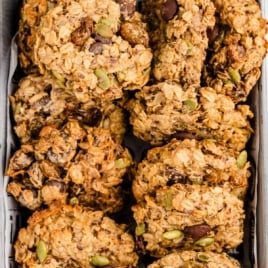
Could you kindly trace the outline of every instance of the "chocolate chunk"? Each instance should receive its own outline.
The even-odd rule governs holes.
[[[51,186],[60,189],[58,190],[62,193],[66,192],[66,184],[63,182],[56,180],[48,180],[45,185],[47,186]]]
[[[112,42],[110,38],[107,38],[103,37],[97,33],[95,33],[94,37],[96,41],[98,41],[103,44],[110,44]]]
[[[175,133],[172,136],[172,138],[179,139],[177,140],[192,139],[196,139],[196,138],[195,134],[181,131],[179,131]]]
[[[134,15],[136,8],[136,0],[119,0],[115,1],[120,5],[120,8],[121,14],[124,20],[126,20],[130,18]]]
[[[219,31],[219,26],[217,25],[215,25],[213,29],[209,28],[208,27],[207,34],[209,40],[209,44],[213,44],[214,42],[218,37],[220,32]]]
[[[90,46],[89,51],[95,54],[101,54],[102,52],[103,46],[101,42],[96,42],[94,43]]]
[[[167,21],[171,20],[176,14],[178,9],[178,5],[176,0],[166,0],[166,1],[162,6],[161,15],[164,20]]]
[[[193,238],[195,240],[199,239],[205,236],[211,231],[211,227],[207,224],[199,224],[197,225],[189,226],[184,229],[184,233],[189,236]]]
[[[165,174],[168,178],[167,186],[170,186],[177,183],[181,183],[185,184],[187,180],[187,177],[179,171],[174,168],[168,168],[165,172]]]
[[[89,109],[85,111],[86,110],[79,110],[78,113],[83,119],[82,118],[83,123],[84,123],[89,126],[93,127],[94,126],[98,126],[102,118],[102,113],[100,109],[92,107],[92,108]]]

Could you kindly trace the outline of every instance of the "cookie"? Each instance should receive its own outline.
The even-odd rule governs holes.
[[[14,123],[14,129],[21,143],[26,143],[37,136],[42,127],[53,124],[59,127],[68,121],[68,119],[76,119],[85,125],[91,127],[99,127],[109,129],[113,137],[118,143],[122,142],[124,133],[126,132],[126,126],[124,112],[119,106],[110,102],[104,102],[100,99],[82,99],[79,92],[75,91],[71,88],[66,88],[51,76],[45,75],[29,75],[20,80],[17,90],[10,96],[10,100],[12,107]]]
[[[154,262],[148,265],[148,268],[181,268],[190,266],[194,266],[202,268],[237,268],[242,267],[237,260],[231,257],[225,253],[222,253],[206,252],[184,251],[179,251],[174,253],[169,254]]]
[[[210,40],[209,51],[203,75],[204,84],[214,88],[217,92],[230,96],[235,103],[245,102],[259,79],[261,74],[261,66],[264,58],[267,53],[268,44],[265,38],[267,31],[267,21],[262,16],[260,7],[256,0],[244,1],[221,1],[215,0],[217,18],[217,22],[213,30],[208,31]]]
[[[15,250],[15,259],[23,267],[84,267],[86,268],[104,266],[119,267],[137,267],[138,257],[134,250],[134,242],[132,237],[127,231],[125,225],[120,225],[110,218],[106,216],[100,211],[93,212],[77,206],[59,205],[51,208],[36,212],[29,218],[26,227],[20,229],[14,246]]]
[[[243,223],[245,216],[243,208],[243,201],[239,199],[228,191],[220,187],[211,187],[199,185],[175,184],[169,187],[165,186],[157,190],[154,196],[145,195],[144,201],[138,203],[132,207],[134,218],[137,224],[135,232],[137,237],[138,243],[143,251],[155,257],[162,257],[179,249],[202,251],[210,251],[220,252],[236,248],[243,242]]]
[[[33,47],[36,40],[35,38],[35,34],[40,24],[40,20],[43,15],[47,13],[49,9],[53,8],[58,1],[54,0],[23,0],[20,9],[20,16],[18,32],[16,40],[18,47],[18,57],[20,66],[25,73],[33,73],[37,72],[37,66],[35,66],[33,58]]]
[[[133,132],[135,136],[154,145],[160,145],[165,143],[172,137],[179,137],[182,135],[192,135],[198,139],[213,139],[234,151],[240,151],[244,149],[253,131],[250,125],[250,119],[254,116],[248,105],[235,105],[231,98],[223,94],[217,93],[213,88],[207,87],[196,89],[192,87],[185,89],[179,84],[171,81],[164,82],[146,86],[136,93],[135,97],[126,104],[126,108],[130,111],[130,123],[133,127]]]
[[[215,21],[214,13],[215,9],[213,1],[187,0],[189,1],[165,0],[157,0],[144,1],[142,10],[145,20],[149,26],[149,32],[153,54],[153,63],[152,72],[155,79],[159,81],[170,80],[177,81],[186,86],[200,86],[200,79],[204,61],[206,56],[206,50],[208,46],[207,30],[214,27]]]
[[[194,139],[186,139],[180,140],[172,139],[169,143],[161,147],[156,147],[148,150],[146,156],[138,165],[134,180],[132,186],[133,193],[137,201],[142,200],[145,195],[151,195],[158,189],[164,186],[169,186],[177,183],[190,184],[196,184],[214,186],[220,186],[232,192],[241,198],[244,198],[248,187],[248,181],[251,174],[249,169],[251,164],[247,159],[247,152],[243,151],[237,155],[229,152],[225,147],[218,144],[211,140],[203,140],[199,141]]]
[[[101,128],[82,128],[77,120],[71,120],[58,130],[55,126],[44,126],[39,134],[39,138],[27,144],[22,145],[13,155],[10,159],[6,174],[11,178],[7,186],[7,191],[22,205],[29,209],[34,210],[44,205],[50,205],[54,202],[69,203],[76,204],[80,202],[84,205],[110,213],[116,212],[122,208],[123,204],[123,196],[121,186],[123,178],[131,164],[131,157],[127,149],[123,147],[112,139],[109,130]]]
[[[151,48],[144,46],[144,39],[129,39],[126,34],[121,35],[121,5],[112,0],[97,0],[93,1],[77,0],[75,1],[65,0],[60,2],[53,8],[48,11],[41,19],[40,26],[36,35],[36,41],[34,47],[34,62],[39,67],[39,71],[43,74],[47,72],[51,73],[61,82],[71,87],[75,90],[80,91],[84,98],[98,97],[108,101],[122,97],[122,93],[123,89],[135,89],[146,84],[149,78],[150,66],[152,57]],[[142,37],[145,33],[145,27],[142,22],[136,23],[141,18],[133,15],[133,20],[128,20],[129,24],[133,23],[132,28],[135,28],[135,34],[139,33],[139,25],[141,25],[140,30]]]

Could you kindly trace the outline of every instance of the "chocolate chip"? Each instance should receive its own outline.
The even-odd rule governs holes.
[[[166,1],[162,6],[161,15],[164,20],[167,21],[171,20],[176,14],[178,9],[178,5],[176,0],[166,0]]]
[[[102,52],[103,46],[101,42],[96,42],[94,43],[90,46],[89,51],[95,54],[101,54]]]
[[[95,33],[94,37],[96,41],[98,41],[103,44],[110,44],[112,42],[110,38],[107,38],[103,37],[97,33]]]
[[[174,168],[168,168],[165,172],[165,174],[168,178],[167,186],[170,186],[177,183],[181,183],[185,184],[187,181],[187,177],[182,173]]]
[[[192,139],[196,139],[196,138],[195,134],[181,131],[179,131],[175,133],[172,136],[172,138],[179,139],[177,140]]]
[[[115,1],[120,5],[120,8],[121,14],[124,20],[126,20],[130,18],[134,15],[136,8],[136,0],[119,0]]]
[[[209,28],[208,27],[207,34],[209,42],[209,44],[213,44],[214,42],[218,37],[220,32],[219,30],[219,26],[217,25],[215,25],[213,29]]]
[[[94,126],[98,126],[102,118],[102,113],[100,109],[92,107],[92,108],[89,109],[85,111],[78,111],[79,114],[83,117],[82,121],[87,125],[92,127]]]
[[[205,236],[211,231],[211,227],[207,224],[199,224],[197,225],[189,226],[184,229],[184,233],[189,236],[193,238],[195,240],[199,239]]]
[[[50,186],[58,188],[61,193],[67,192],[66,191],[66,187],[65,183],[57,180],[48,180],[45,185],[48,186]]]

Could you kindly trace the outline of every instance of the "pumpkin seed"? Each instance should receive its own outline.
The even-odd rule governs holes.
[[[197,108],[198,104],[196,100],[197,99],[186,99],[188,100],[184,100],[183,103],[185,105],[191,110],[193,110]]]
[[[78,205],[79,203],[79,199],[76,197],[72,197],[69,202],[70,205],[75,206],[73,205]]]
[[[146,230],[145,225],[144,223],[140,223],[142,224],[138,224],[135,229],[135,234],[138,236],[143,235],[141,234],[145,233],[145,228]]]
[[[109,262],[108,258],[107,258],[103,256],[95,255],[97,256],[93,256],[91,259],[91,263],[95,266],[99,266],[100,267],[105,266],[109,264]]]
[[[48,251],[47,248],[46,244],[43,240],[39,240],[37,244],[36,251],[37,256],[39,260],[41,263],[46,259]]]
[[[163,232],[163,237],[170,240],[177,239],[178,239],[182,240],[184,237],[183,231],[182,233],[180,230],[170,230],[172,231],[168,231],[164,233]]]
[[[230,67],[228,68],[228,72],[233,82],[234,81],[235,83],[239,83],[241,81],[241,77],[239,71],[234,69]]]
[[[164,206],[167,208],[171,208],[172,206],[173,195],[172,190],[168,190],[166,194],[166,196],[164,200]]]
[[[127,165],[124,160],[123,158],[118,158],[120,159],[115,160],[115,166],[120,169],[122,169],[127,167]]]
[[[103,70],[99,68],[95,70],[95,74],[98,78],[99,80],[99,84],[98,82],[99,87],[103,89],[103,90],[107,90],[110,86],[111,84],[108,76],[106,72]]]
[[[204,262],[208,262],[210,257],[207,255],[203,253],[201,253],[197,255],[197,259],[200,261]]]
[[[247,151],[245,150],[243,150],[239,155],[237,158],[236,163],[237,167],[242,169],[245,165],[247,161],[247,156],[248,158]]]
[[[214,238],[210,237],[206,237],[202,238],[196,241],[194,244],[197,246],[205,247],[210,245],[214,242]]]
[[[95,29],[97,33],[101,36],[105,38],[111,38],[113,36],[113,32],[111,27],[110,26],[103,22],[100,22],[96,24]]]

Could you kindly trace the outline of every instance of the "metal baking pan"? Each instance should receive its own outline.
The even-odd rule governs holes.
[[[7,178],[3,175],[11,152],[15,147],[13,141],[11,127],[9,119],[9,111],[8,96],[12,87],[12,77],[15,70],[16,62],[16,56],[11,48],[12,38],[15,36],[19,15],[18,9],[20,2],[19,0],[0,0],[0,59],[0,86],[1,90],[0,99],[0,196],[0,253],[1,267],[6,268],[16,267],[14,259],[13,243],[19,227],[24,221],[25,216],[23,211],[17,206],[12,197],[8,196],[5,190]],[[253,176],[255,183],[250,194],[250,199],[247,204],[248,209],[247,214],[247,223],[245,233],[245,241],[240,251],[242,259],[243,267],[253,268],[258,267],[263,268],[268,266],[268,212],[266,208],[268,207],[268,57],[263,61],[262,72],[262,76],[253,93],[251,102],[252,108],[255,114],[255,132],[250,150],[255,163],[256,172]],[[267,0],[261,0],[260,3],[263,13],[263,17],[268,18],[268,4]],[[13,52],[13,58],[11,54],[11,49]]]

